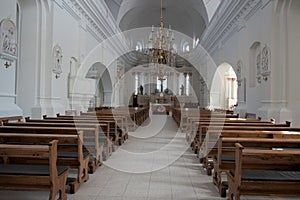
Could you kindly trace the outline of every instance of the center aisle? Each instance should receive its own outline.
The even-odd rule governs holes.
[[[208,177],[196,157],[188,147],[184,133],[179,132],[176,124],[170,116],[162,115],[152,115],[149,120],[134,132],[129,133],[129,138],[94,174],[90,176],[90,180],[82,186],[76,194],[72,195],[68,194],[68,197],[72,200],[86,199],[93,200],[119,200],[123,199],[138,200],[150,200],[154,199],[169,200],[174,199],[178,200],[187,199],[193,200],[200,199],[206,200],[211,199],[223,199],[219,197],[216,189],[212,182],[211,177]]]

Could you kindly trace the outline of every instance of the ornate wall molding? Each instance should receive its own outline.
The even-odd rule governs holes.
[[[102,3],[97,3],[93,0],[86,1],[84,0],[55,0],[56,4],[67,11],[68,13],[81,23],[83,27],[86,26],[88,27],[87,31],[89,31],[100,43],[104,39],[109,37],[113,35],[119,31],[117,27],[113,17],[106,6],[105,2],[99,1]]]
[[[16,94],[12,94],[0,93],[0,97],[13,97],[14,98],[18,96]]]
[[[237,32],[243,28],[248,20],[261,8],[265,5],[262,0],[240,0],[236,1],[222,1],[220,5],[210,23],[210,24],[203,34],[201,41],[202,46],[211,54],[224,44],[227,40],[231,38],[234,32]]]

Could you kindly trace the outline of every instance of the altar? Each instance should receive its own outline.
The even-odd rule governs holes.
[[[169,115],[169,112],[172,111],[173,105],[174,104],[170,104],[164,103],[166,104],[160,103],[151,103],[151,108],[153,116],[154,115]]]

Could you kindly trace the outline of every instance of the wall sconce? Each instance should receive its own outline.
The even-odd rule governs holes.
[[[4,67],[7,68],[11,66],[12,64],[12,62],[11,61],[7,61],[4,63]]]

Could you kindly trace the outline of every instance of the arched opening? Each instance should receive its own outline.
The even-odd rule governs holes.
[[[188,53],[190,50],[190,46],[188,42],[184,42],[182,46],[182,52],[184,52]]]
[[[111,106],[112,104],[112,83],[109,71],[108,70],[105,65],[99,62],[92,64],[86,75],[86,78],[92,79],[96,79],[95,85],[95,89],[94,98],[93,96],[89,103],[89,107],[92,108],[104,106]]]
[[[220,64],[216,71],[213,79],[210,94],[210,104],[211,108],[216,109],[225,109],[232,110],[236,104],[237,102],[237,77],[235,72],[233,68],[230,64],[226,63]]]

